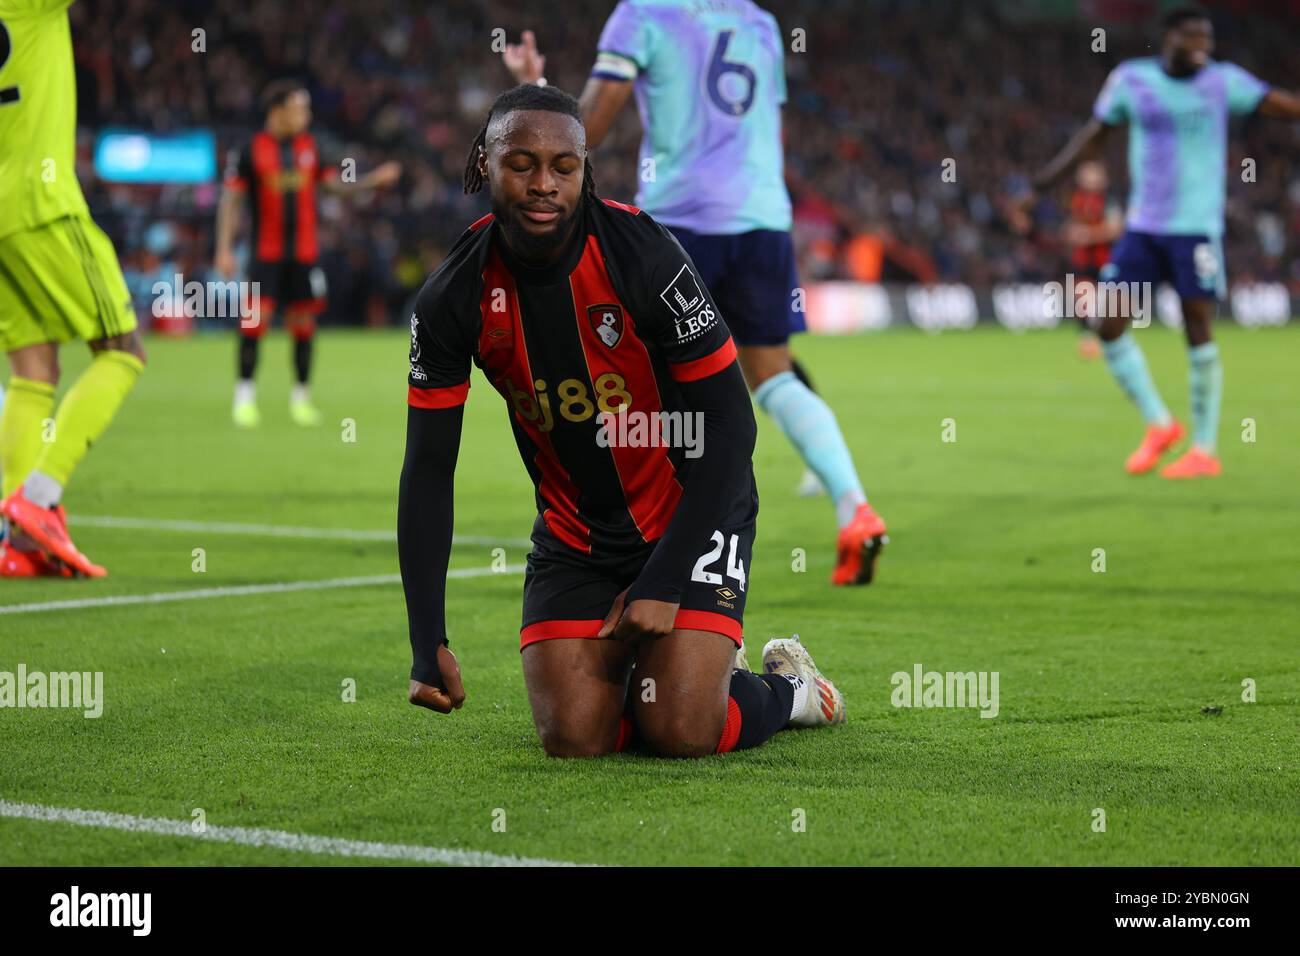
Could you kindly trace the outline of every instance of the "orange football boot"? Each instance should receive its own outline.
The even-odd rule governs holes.
[[[1185,479],[1201,477],[1217,477],[1221,471],[1221,461],[1215,456],[1194,445],[1185,454],[1163,469],[1160,474],[1162,478],[1173,479]]]
[[[71,540],[67,532],[65,512],[61,504],[51,508],[43,508],[23,497],[23,487],[16,491],[0,504],[0,512],[37,543],[41,549],[79,574],[89,577],[107,577],[107,569],[94,564],[79,551]]]
[[[832,585],[870,584],[874,576],[875,565],[884,545],[888,542],[885,523],[868,503],[859,505],[851,522],[840,530],[837,543],[837,561],[831,577]]]
[[[1137,475],[1147,473],[1157,465],[1161,456],[1183,438],[1185,431],[1181,424],[1174,418],[1168,426],[1152,425],[1148,426],[1143,442],[1126,460],[1125,467],[1129,474]]]
[[[0,578],[63,577],[72,577],[72,571],[65,566],[49,559],[42,551],[21,551],[7,544],[0,547]]]

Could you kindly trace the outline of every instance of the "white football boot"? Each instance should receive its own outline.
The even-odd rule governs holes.
[[[736,670],[751,671],[747,658],[745,647],[743,641],[736,651],[733,667]]]
[[[795,490],[795,496],[806,498],[819,497],[826,494],[826,490],[816,473],[805,467],[803,475]]]
[[[846,722],[846,707],[843,697],[834,684],[823,676],[797,635],[787,638],[770,640],[764,648],[762,659],[765,673],[785,676],[795,687],[795,705],[790,720],[790,726],[811,727]]]

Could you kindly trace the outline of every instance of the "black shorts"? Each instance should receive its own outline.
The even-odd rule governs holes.
[[[534,532],[534,547],[527,559],[521,632],[521,649],[538,641],[560,638],[595,638],[617,595],[634,581],[654,549],[648,545],[626,557],[596,561],[545,534]],[[714,531],[710,545],[689,570],[674,627],[724,634],[740,646],[743,632],[743,617],[755,529],[753,521]]]
[[[251,320],[241,321],[241,329],[245,334],[259,335],[268,328],[273,317],[290,313],[316,316],[325,310],[327,292],[324,272],[317,263],[301,263],[293,260],[271,261],[255,260],[249,267],[249,281],[257,284],[254,289],[260,309],[260,321],[254,325]]]

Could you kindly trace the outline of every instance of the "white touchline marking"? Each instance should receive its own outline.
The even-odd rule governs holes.
[[[389,542],[396,540],[396,531],[288,526],[161,519],[148,519],[112,516],[81,516],[68,517],[69,524],[91,527],[247,536],[257,536],[287,538]],[[454,535],[453,544],[524,547],[531,547],[532,542],[525,538],[502,538],[490,536]]]
[[[109,596],[94,598],[63,600],[26,604],[0,605],[0,615],[104,607],[162,603],[259,594],[369,586],[401,583],[400,574],[382,575],[221,587],[146,594]],[[521,573],[525,568],[521,565],[507,565],[503,571],[480,567],[448,569],[447,578],[466,578],[505,573]]]
[[[548,867],[584,866],[576,863],[538,858],[524,858],[479,851],[372,842],[294,833],[268,829],[207,825],[203,832],[194,832],[191,822],[125,814],[11,802],[0,798],[0,817],[69,824],[139,833],[331,856],[398,860],[459,866]]]

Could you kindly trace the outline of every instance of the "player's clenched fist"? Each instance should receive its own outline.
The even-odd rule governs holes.
[[[634,600],[626,606],[622,617],[614,631],[615,639],[633,643],[648,639],[668,636],[672,632],[679,605],[676,603],[647,599]]]
[[[673,630],[675,618],[679,607],[677,603],[645,599],[634,600],[629,604],[625,603],[628,589],[624,589],[616,598],[598,633],[599,638],[609,638],[630,643],[636,643],[643,640],[667,636]]]
[[[442,713],[448,713],[462,706],[466,697],[462,682],[458,663],[453,652],[444,644],[436,651],[442,686],[425,684],[413,679],[410,682],[408,697],[409,703]]]

